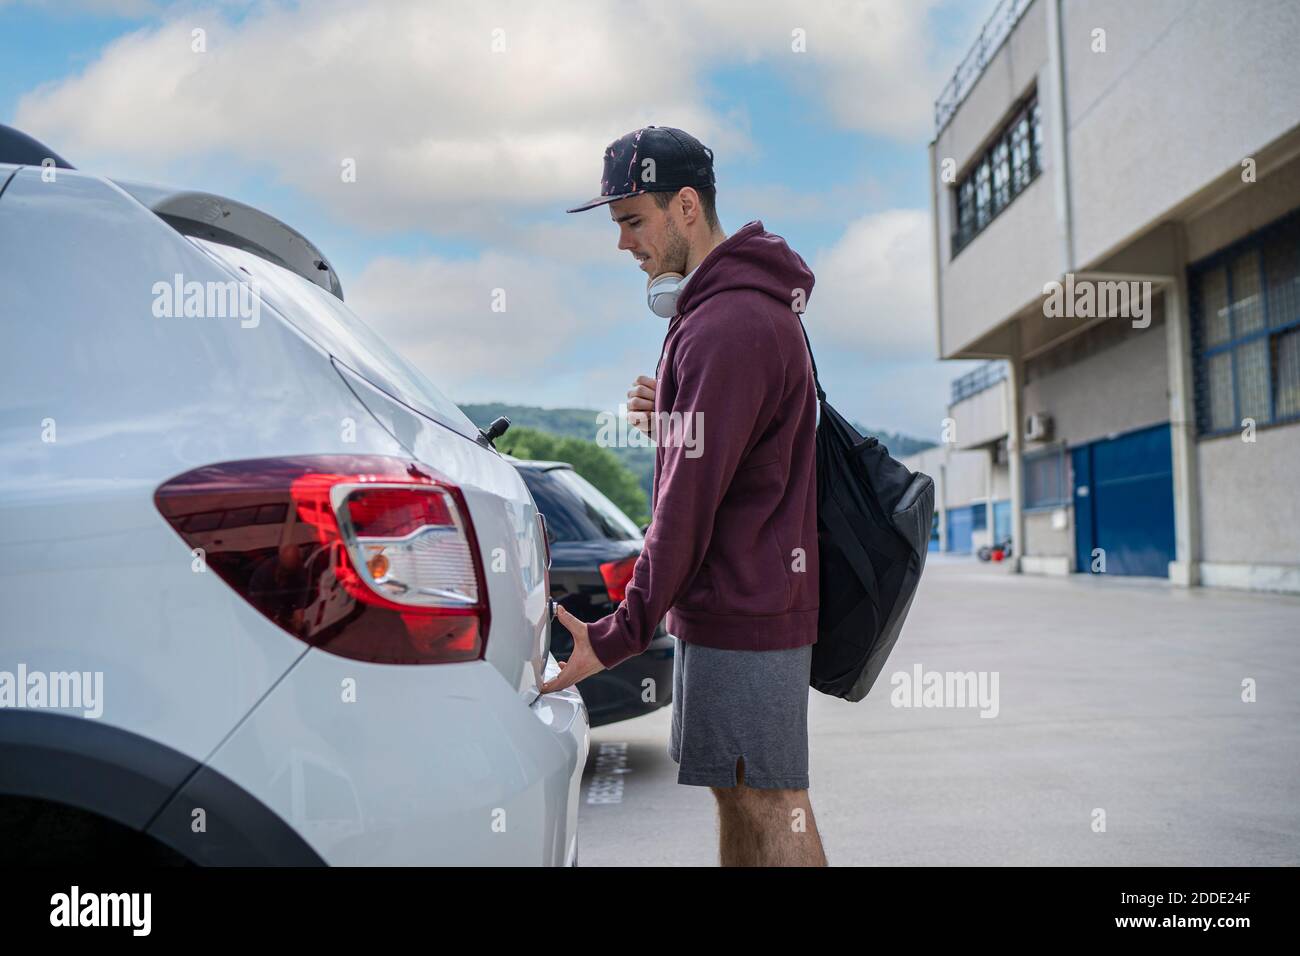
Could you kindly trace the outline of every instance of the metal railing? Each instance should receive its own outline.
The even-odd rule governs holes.
[[[951,404],[955,404],[995,385],[1007,378],[1007,364],[1005,360],[991,360],[953,381],[951,388]]]
[[[976,42],[958,66],[934,104],[935,136],[940,133],[1027,9],[1031,6],[1034,0],[1000,0],[992,15],[982,28]]]

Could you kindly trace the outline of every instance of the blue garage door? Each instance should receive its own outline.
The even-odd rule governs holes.
[[[970,553],[972,549],[973,516],[971,508],[964,506],[948,510],[948,551],[959,553]]]
[[[994,518],[995,524],[994,543],[1000,543],[1011,539],[1011,502],[1007,501],[995,501],[994,506]]]
[[[1072,449],[1076,527],[1077,570],[1087,572],[1092,568],[1094,548],[1104,549],[1106,574],[1166,577],[1175,551],[1171,440],[1167,423]]]

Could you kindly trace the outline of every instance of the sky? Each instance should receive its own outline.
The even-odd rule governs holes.
[[[844,415],[873,427],[938,440],[952,380],[977,363],[937,361],[926,146],[933,137],[933,101],[993,10],[994,0],[545,0],[412,0],[167,3],[142,0],[0,0],[0,121],[35,136],[79,168],[111,177],[201,189],[249,203],[287,222],[323,250],[341,278],[346,302],[456,401],[615,409],[638,374],[652,374],[667,326],[645,306],[645,276],[618,243],[607,205],[572,216],[563,211],[599,193],[603,148],[623,133],[651,124],[684,128],[713,150],[721,224],[728,234],[757,219],[804,257],[817,277],[804,318],[829,400]]]

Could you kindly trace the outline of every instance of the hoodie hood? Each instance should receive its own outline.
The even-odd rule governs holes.
[[[674,323],[680,320],[681,316],[716,294],[737,289],[753,289],[763,292],[789,308],[794,301],[798,290],[802,290],[804,304],[810,299],[815,276],[800,255],[790,248],[782,237],[766,231],[760,219],[748,223],[709,252],[697,266],[679,298]]]

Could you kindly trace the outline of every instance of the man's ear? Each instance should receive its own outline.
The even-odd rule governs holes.
[[[698,194],[693,188],[688,186],[679,190],[675,198],[680,205],[679,210],[682,216],[684,225],[690,227],[700,213],[700,199]]]

